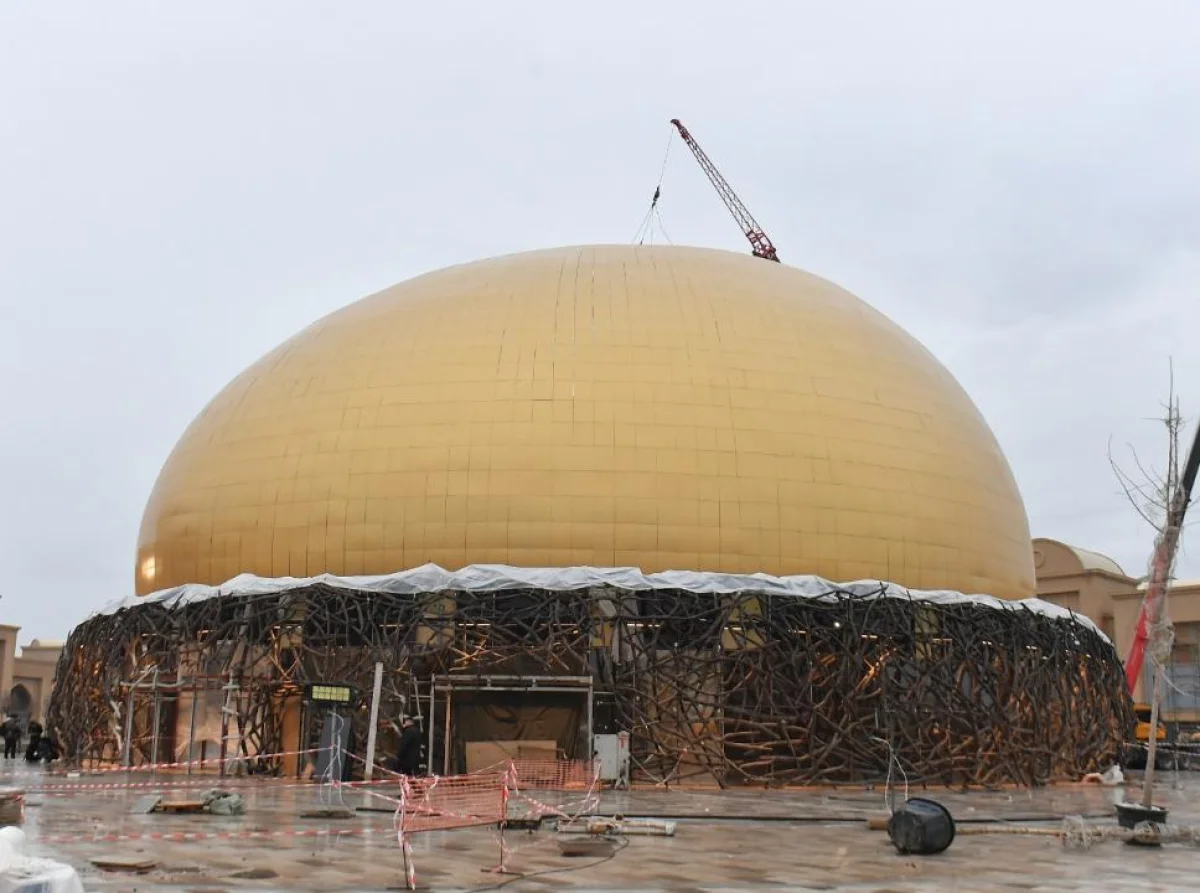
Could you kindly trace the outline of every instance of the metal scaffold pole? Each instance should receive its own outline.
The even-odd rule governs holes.
[[[384,666],[382,662],[376,662],[374,668],[374,675],[369,718],[368,734],[366,752],[366,763],[364,771],[364,780],[370,782],[373,777],[379,710]]]

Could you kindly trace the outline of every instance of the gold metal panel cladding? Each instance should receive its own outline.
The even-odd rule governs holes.
[[[486,260],[424,275],[359,301],[315,323],[250,367],[223,390],[188,428],[162,470],[143,517],[135,574],[139,594],[187,582],[220,583],[242,571],[265,576],[387,573],[431,562],[453,569],[476,562],[542,566],[583,565],[820,575],[836,581],[878,577],[913,587],[1024,597],[1035,591],[1031,551],[1024,507],[1006,460],[981,415],[951,375],[914,339],[853,295],[807,272],[745,255],[697,248],[607,246],[547,250]]]

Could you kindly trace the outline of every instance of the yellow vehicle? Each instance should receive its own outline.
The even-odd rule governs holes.
[[[1130,769],[1144,769],[1147,763],[1150,734],[1151,705],[1146,703],[1135,703],[1134,708],[1136,722],[1134,743],[1126,749],[1125,766]],[[1155,765],[1157,769],[1168,769],[1171,762],[1171,749],[1165,746],[1167,742],[1166,717],[1160,709],[1159,723],[1155,737],[1157,742]]]
[[[1150,704],[1142,703],[1137,703],[1133,706],[1137,722],[1135,733],[1135,739],[1142,747],[1147,747],[1149,743],[1152,709]],[[1160,710],[1159,724],[1157,729],[1156,740],[1160,745],[1166,741],[1165,717],[1161,715]]]

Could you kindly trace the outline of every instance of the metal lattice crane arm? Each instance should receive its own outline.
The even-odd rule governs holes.
[[[676,128],[735,220],[752,246],[752,252],[755,256],[778,262],[779,258],[774,245],[716,167],[679,119],[672,119],[670,123]]]

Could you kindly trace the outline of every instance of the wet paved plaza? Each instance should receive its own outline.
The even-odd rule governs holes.
[[[937,857],[898,856],[883,832],[866,830],[866,819],[885,815],[883,790],[693,792],[648,790],[603,793],[599,813],[676,818],[679,827],[674,838],[634,836],[609,861],[561,856],[553,832],[507,832],[508,866],[521,875],[500,875],[486,871],[499,861],[499,839],[493,828],[425,832],[412,837],[418,884],[430,890],[525,890],[738,891],[742,890],[947,891],[1200,890],[1200,853],[1177,843],[1154,850],[1105,841],[1086,851],[1067,849],[1053,836],[967,833],[990,821],[1057,829],[1063,815],[1099,816],[1097,824],[1112,824],[1114,797],[1137,798],[1133,785],[1121,789],[1075,786],[993,792],[911,791],[940,801],[950,809],[962,831],[949,850]],[[25,826],[32,852],[71,863],[79,870],[88,891],[385,890],[402,887],[401,855],[388,813],[359,811],[349,819],[302,819],[301,813],[329,805],[336,793],[314,785],[238,780],[225,786],[246,796],[245,816],[138,814],[136,805],[150,793],[186,800],[198,790],[182,780],[108,774],[68,778],[5,765],[0,783],[29,789]],[[1156,801],[1170,807],[1173,824],[1200,824],[1200,774],[1167,773]],[[98,856],[135,856],[156,859],[158,868],[148,874],[100,873],[89,862]],[[349,808],[367,802],[360,792],[344,791],[341,797]],[[196,835],[190,840],[154,839],[163,833]],[[96,787],[138,781],[140,787]]]

